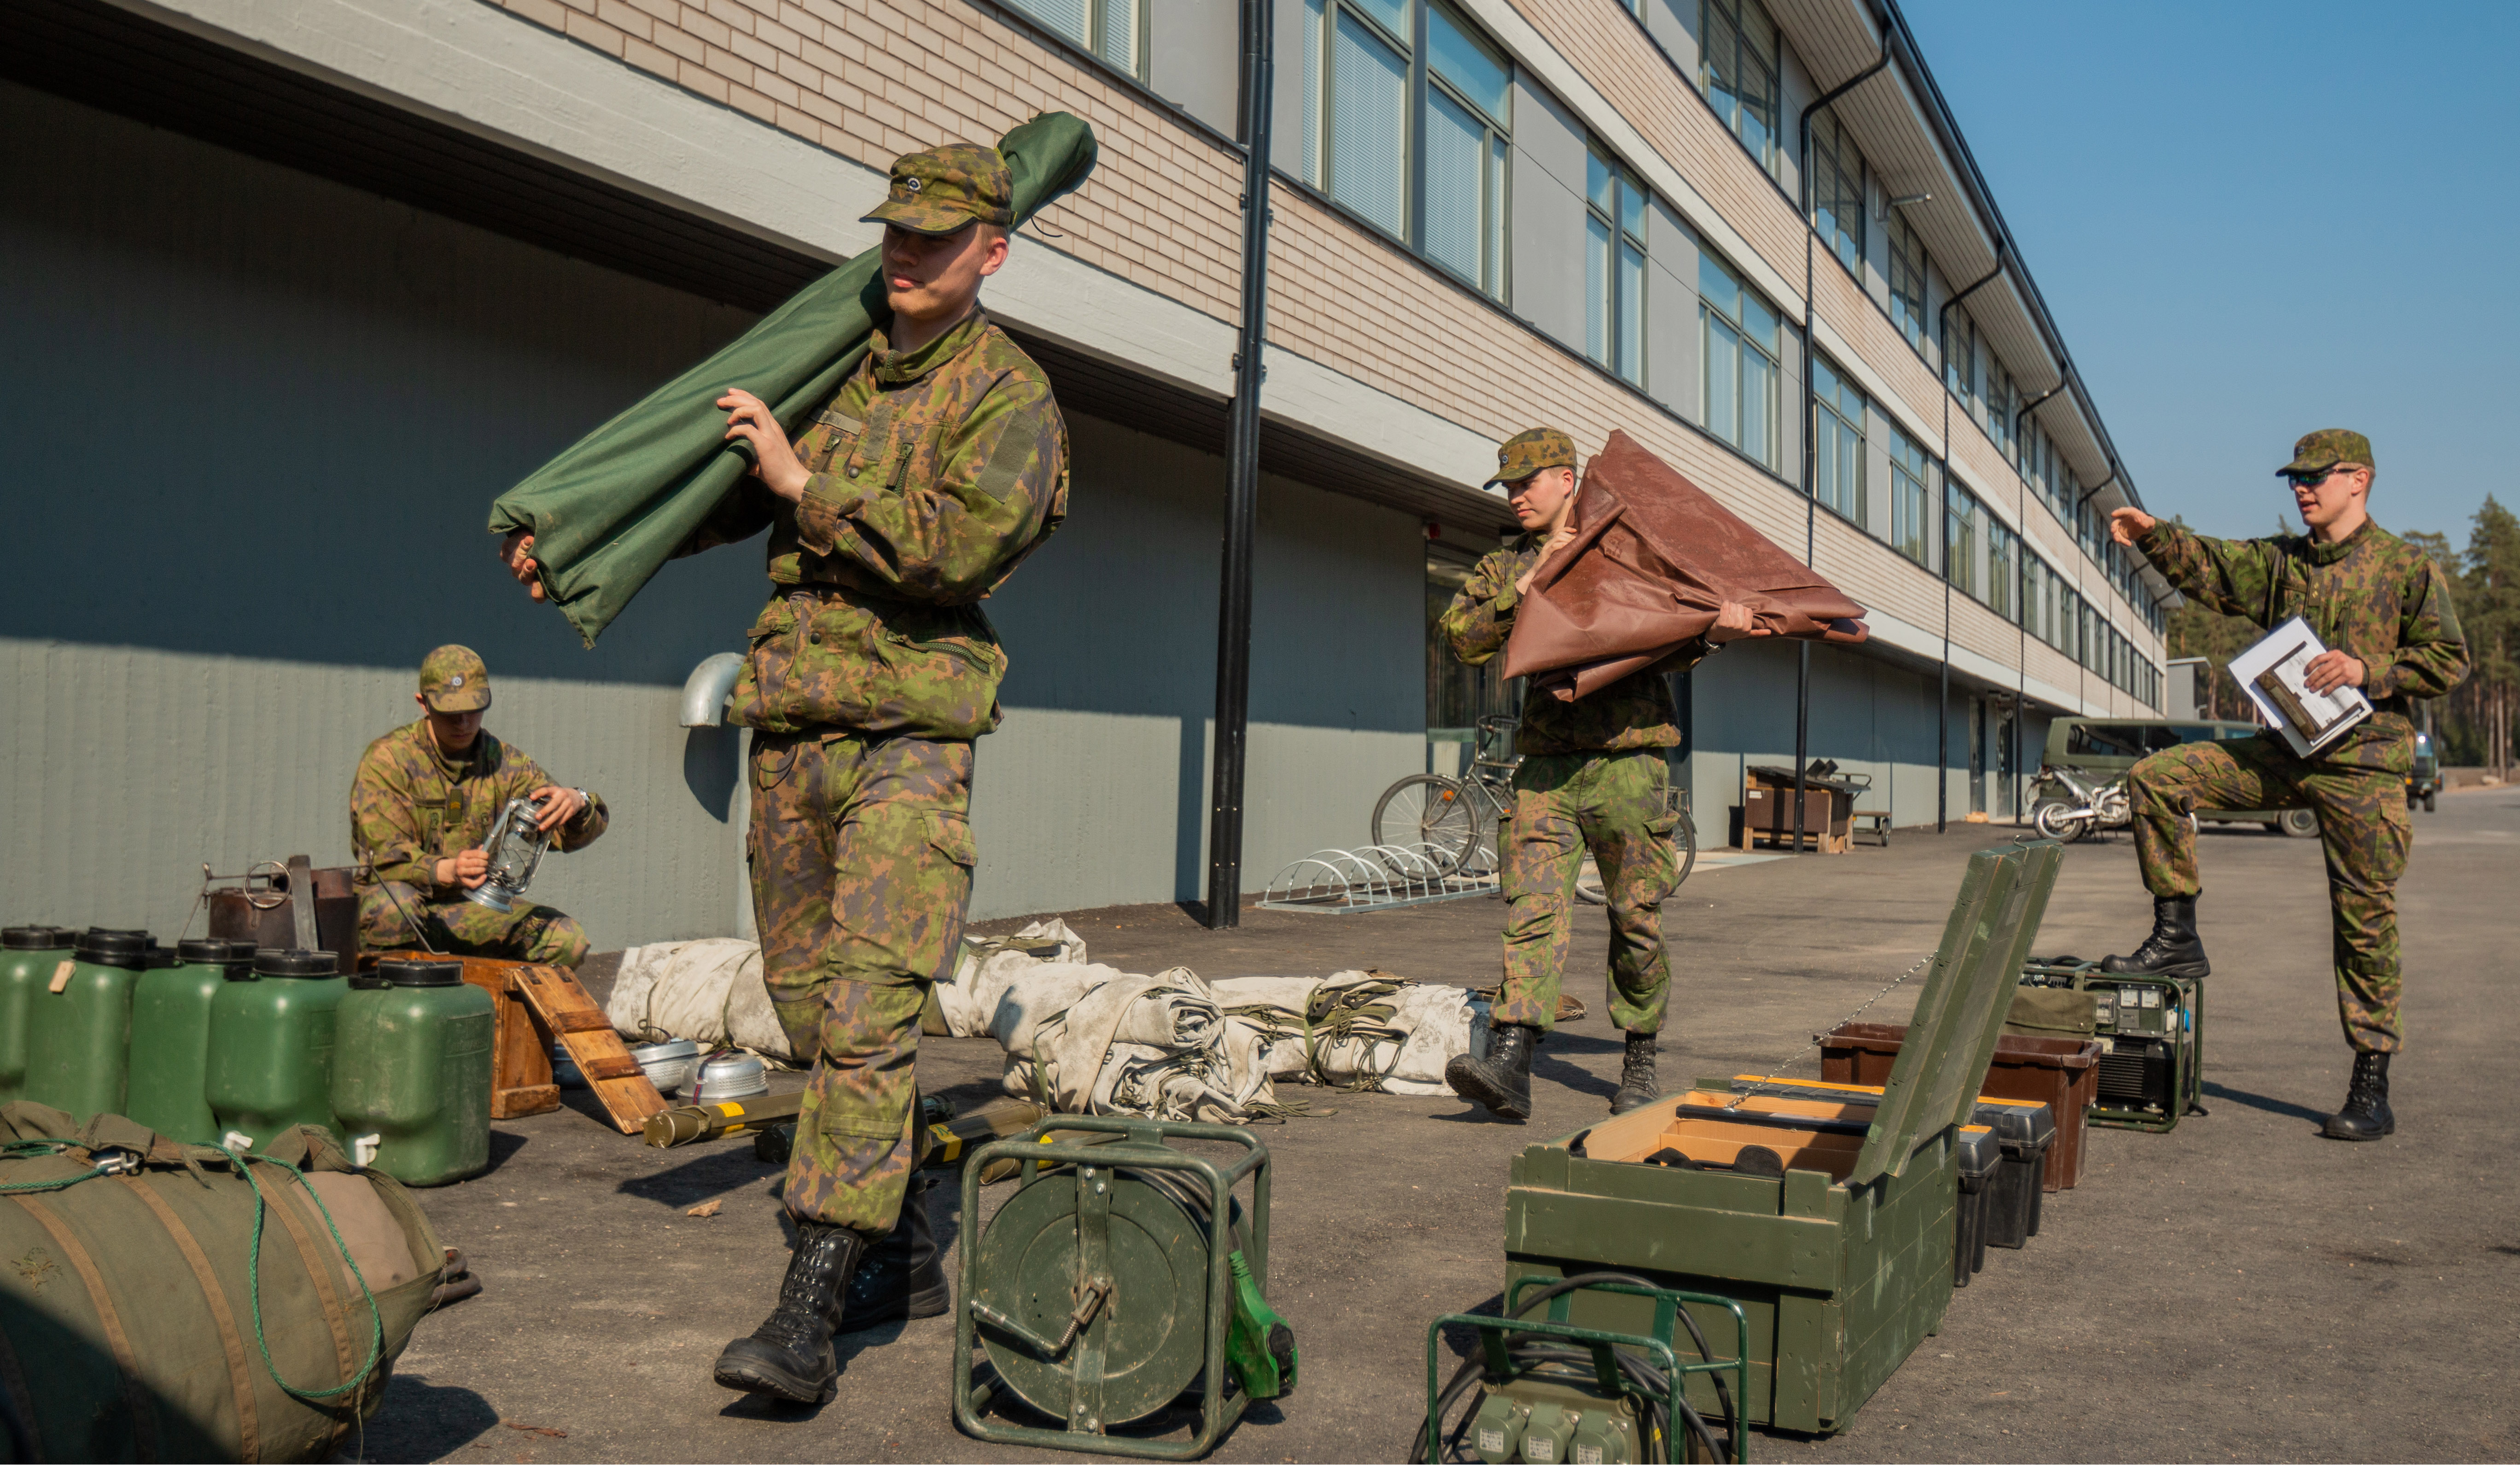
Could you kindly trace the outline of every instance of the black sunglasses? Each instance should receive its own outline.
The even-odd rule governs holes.
[[[2335,473],[2347,470],[2348,466],[2338,465],[2326,468],[2308,471],[2285,471],[2280,475],[2293,485],[2301,487],[2314,487],[2319,485]]]

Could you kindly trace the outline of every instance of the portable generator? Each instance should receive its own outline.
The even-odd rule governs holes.
[[[2159,1132],[2174,1130],[2183,1114],[2206,1115],[2202,1102],[2203,979],[2102,972],[2098,963],[2062,955],[2024,966],[2022,984],[2089,992],[2097,1001],[2095,1035],[2105,1047],[2097,1067],[2097,1098],[2088,1115],[2089,1124]]]

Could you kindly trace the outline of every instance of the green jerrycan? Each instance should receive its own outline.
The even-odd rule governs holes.
[[[302,1124],[322,1127],[338,1136],[330,1101],[338,1008],[349,990],[332,952],[290,949],[258,950],[249,967],[225,983],[212,1003],[205,1093],[218,1130],[217,1143],[234,1151],[258,1150],[292,1127]]]
[[[212,1006],[232,976],[248,977],[256,949],[249,940],[189,939],[177,943],[178,965],[145,971],[134,989],[129,1044],[130,1058],[125,1116],[166,1137],[189,1143],[215,1144],[220,1132],[205,1096]]]
[[[121,1113],[126,1099],[129,1026],[133,992],[144,969],[169,960],[147,931],[92,928],[74,939],[72,960],[66,970],[59,964],[32,993],[25,1097],[69,1112],[81,1126],[99,1113]]]
[[[73,961],[71,931],[47,925],[21,925],[0,930],[0,1104],[25,1097],[33,999],[64,962]]]
[[[484,989],[465,984],[461,962],[415,959],[382,961],[374,971],[354,977],[338,1010],[331,1103],[354,1160],[415,1186],[444,1185],[487,1169],[495,1015],[493,999]]]

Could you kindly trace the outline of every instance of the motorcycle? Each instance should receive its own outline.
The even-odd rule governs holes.
[[[2044,798],[2034,806],[2033,823],[2041,836],[2066,843],[2081,840],[2094,831],[2130,827],[2133,822],[2131,803],[2124,775],[2103,782],[2082,770],[2049,766],[2041,769],[2042,781],[2064,789],[2064,796]]]

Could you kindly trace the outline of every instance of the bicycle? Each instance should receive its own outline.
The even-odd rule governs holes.
[[[1479,719],[1474,732],[1470,772],[1463,779],[1428,774],[1405,777],[1383,792],[1372,814],[1372,834],[1374,845],[1427,846],[1445,866],[1445,873],[1483,877],[1498,872],[1501,829],[1514,802],[1510,778],[1521,758],[1508,752],[1518,718],[1493,714]],[[1674,816],[1675,890],[1692,871],[1698,841],[1682,789],[1668,790],[1666,812]],[[1597,868],[1579,877],[1575,894],[1588,904],[1606,904],[1606,894]]]

